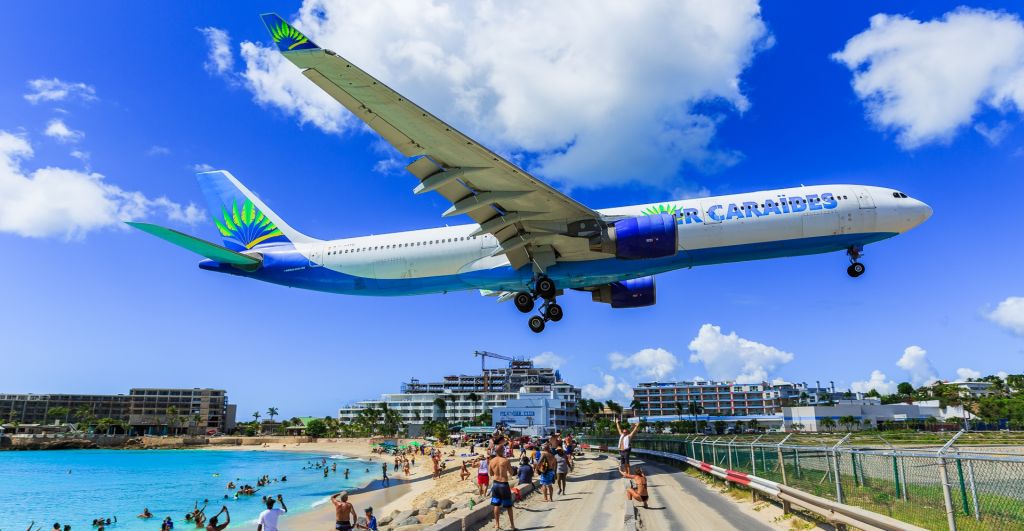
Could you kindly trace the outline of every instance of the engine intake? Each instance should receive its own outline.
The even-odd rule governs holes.
[[[655,281],[653,275],[640,278],[617,282],[598,287],[592,292],[592,301],[597,302],[608,303],[614,308],[632,308],[650,306],[656,304],[656,290]]]
[[[678,235],[675,216],[663,213],[652,215],[640,216],[616,221],[609,231],[609,237],[613,245],[615,254],[618,258],[627,259],[646,259],[673,256],[677,253],[678,245]]]

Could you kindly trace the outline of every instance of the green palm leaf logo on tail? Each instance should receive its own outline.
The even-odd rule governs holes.
[[[214,218],[215,223],[221,235],[226,238],[231,238],[236,240],[247,249],[251,248],[272,238],[283,235],[273,222],[262,213],[250,200],[246,199],[240,206],[237,202],[232,202],[229,210],[228,205],[222,206],[221,219]]]
[[[290,41],[287,49],[289,50],[308,42],[308,39],[296,29],[284,22],[280,22],[277,26],[270,28],[271,35],[274,42],[280,45],[284,40],[286,44]]]

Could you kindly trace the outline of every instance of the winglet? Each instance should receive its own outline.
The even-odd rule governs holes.
[[[309,49],[318,49],[319,47],[304,35],[275,13],[269,13],[260,15],[262,20],[270,33],[273,40],[281,52]]]

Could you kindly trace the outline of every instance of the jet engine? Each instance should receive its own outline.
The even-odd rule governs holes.
[[[612,283],[597,287],[591,292],[593,301],[611,304],[612,308],[632,308],[650,306],[656,304],[656,290],[655,281],[653,275],[639,278]]]
[[[646,259],[668,257],[676,254],[678,247],[678,236],[675,216],[663,213],[622,219],[609,224],[606,235],[600,242],[600,251],[614,254],[620,259]]]

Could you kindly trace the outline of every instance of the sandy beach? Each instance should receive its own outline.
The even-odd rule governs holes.
[[[397,474],[392,471],[393,456],[374,453],[369,439],[329,439],[307,443],[275,443],[257,446],[212,446],[205,448],[211,451],[287,451],[339,455],[371,461],[370,470],[376,472],[378,478],[359,488],[350,490],[349,502],[355,507],[359,516],[363,516],[363,509],[370,505],[379,521],[397,511],[417,508],[430,499],[438,500],[449,499],[457,500],[456,505],[463,503],[475,492],[475,484],[470,480],[460,481],[458,472],[462,460],[472,458],[459,456],[468,452],[466,448],[450,446],[440,446],[447,468],[444,474],[437,480],[432,478],[432,467],[429,455],[416,455],[416,465],[412,467],[408,478],[399,470]],[[334,506],[328,502],[312,509],[282,518],[280,526],[281,531],[333,530],[335,522]],[[384,488],[379,478],[380,464],[387,462],[391,487]],[[416,439],[399,439],[397,443],[402,444]],[[456,457],[449,455],[455,450]]]

